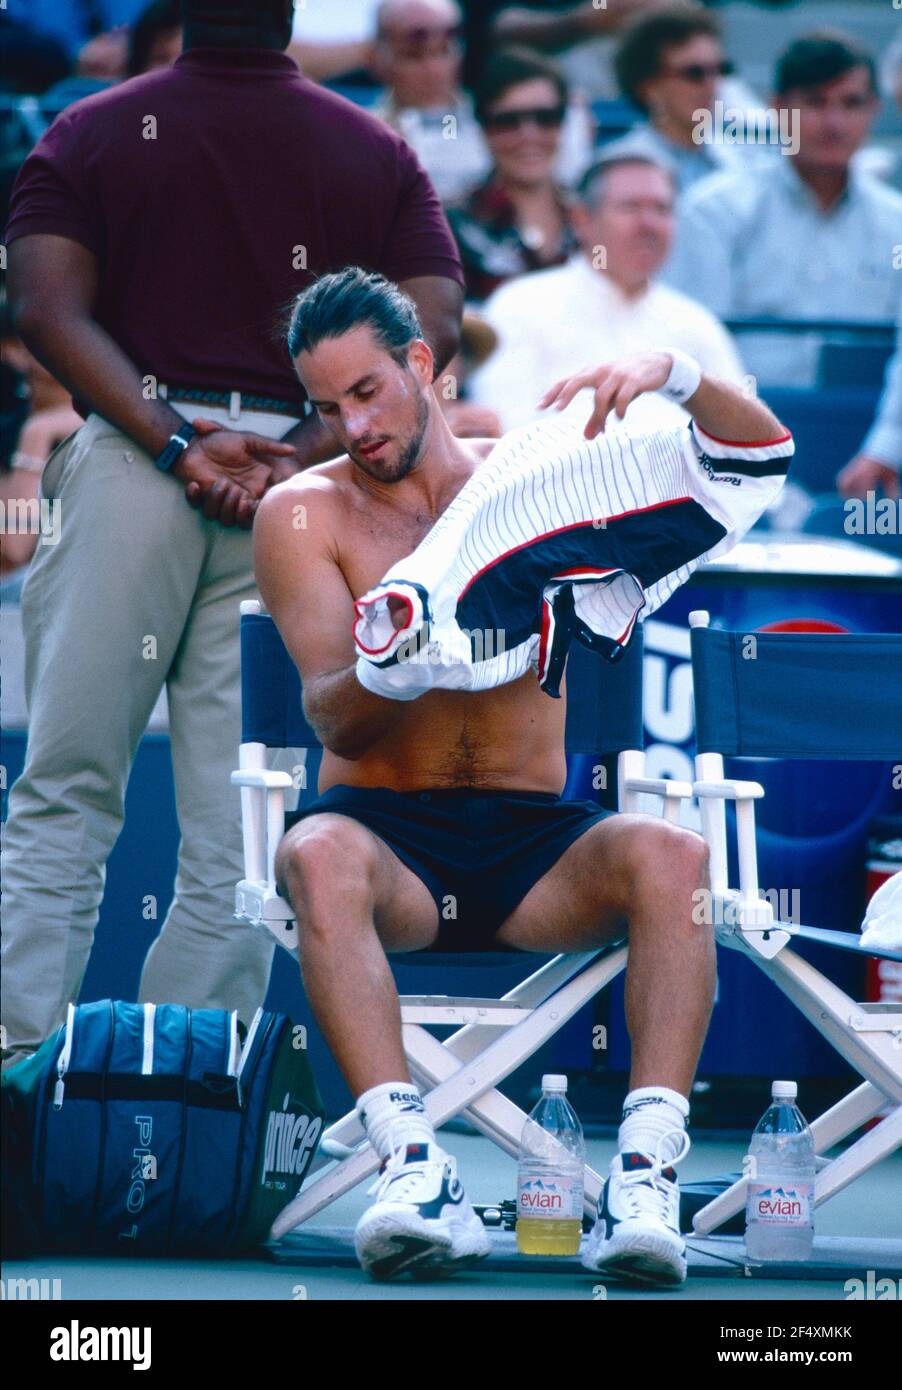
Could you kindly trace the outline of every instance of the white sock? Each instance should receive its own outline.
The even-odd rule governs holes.
[[[668,1088],[659,1086],[646,1086],[632,1090],[624,1100],[623,1116],[618,1135],[618,1146],[621,1153],[636,1151],[652,1157],[658,1152],[666,1164],[674,1159],[679,1150],[680,1140],[678,1133],[665,1138],[669,1131],[685,1129],[690,1109],[688,1100],[680,1094]]]
[[[387,1157],[393,1145],[400,1143],[435,1143],[434,1129],[427,1115],[417,1086],[409,1081],[383,1083],[363,1093],[356,1101],[356,1109],[370,1141],[381,1158]]]

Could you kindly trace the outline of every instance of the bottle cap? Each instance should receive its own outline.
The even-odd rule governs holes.
[[[788,1099],[793,1101],[797,1098],[798,1090],[797,1083],[793,1081],[782,1081],[778,1080],[773,1082],[772,1087],[772,1099]]]
[[[542,1077],[542,1090],[547,1091],[566,1092],[568,1083],[568,1079],[565,1075],[555,1074],[544,1074]]]

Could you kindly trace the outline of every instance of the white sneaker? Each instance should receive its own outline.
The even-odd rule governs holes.
[[[593,1272],[614,1274],[649,1285],[676,1286],[685,1282],[687,1271],[684,1242],[680,1233],[678,1181],[673,1166],[689,1151],[690,1141],[684,1129],[672,1131],[681,1136],[680,1150],[667,1167],[657,1152],[653,1155],[632,1151],[623,1152],[615,1156],[599,1200],[595,1226],[588,1236],[582,1256],[582,1264]]]
[[[457,1173],[456,1160],[433,1143],[400,1143],[382,1163],[380,1176],[369,1190],[377,1199],[362,1216],[355,1230],[355,1249],[363,1269],[376,1279],[390,1279],[404,1273],[427,1278],[452,1273],[489,1255],[491,1245],[482,1223],[467,1199]]]

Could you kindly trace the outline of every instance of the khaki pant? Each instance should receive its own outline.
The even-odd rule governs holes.
[[[245,1022],[264,1000],[274,944],[233,917],[235,883],[242,875],[239,792],[229,784],[240,740],[239,603],[259,596],[253,581],[250,532],[209,522],[185,500],[182,483],[160,472],[134,443],[98,416],[94,416],[50,457],[41,492],[60,511],[60,544],[38,545],[22,593],[29,726],[25,767],[10,792],[2,862],[2,943],[4,1047],[35,1048],[64,1020],[67,1003],[76,1000],[86,968],[104,889],[106,862],[123,824],[125,790],[136,749],[164,683],[167,690],[176,799],[181,836],[174,899],[143,967],[138,1000],[237,1009]],[[291,418],[247,414],[227,423],[273,436],[291,428]],[[120,930],[147,931],[139,864],[135,865],[136,909]],[[178,405],[177,410],[227,421],[224,411]],[[296,758],[292,749],[271,764],[288,769]]]

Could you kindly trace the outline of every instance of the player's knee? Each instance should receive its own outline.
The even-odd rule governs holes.
[[[703,838],[693,831],[666,821],[650,817],[637,827],[631,843],[632,879],[635,886],[641,891],[650,885],[666,884],[678,891],[683,888],[693,889],[707,885],[708,847]]]
[[[278,849],[275,862],[275,876],[280,893],[291,901],[301,917],[306,918],[339,903],[346,907],[349,894],[369,895],[377,861],[372,835],[347,817],[333,817],[319,825],[312,825],[299,836],[285,835]],[[334,917],[343,916],[339,910]]]

